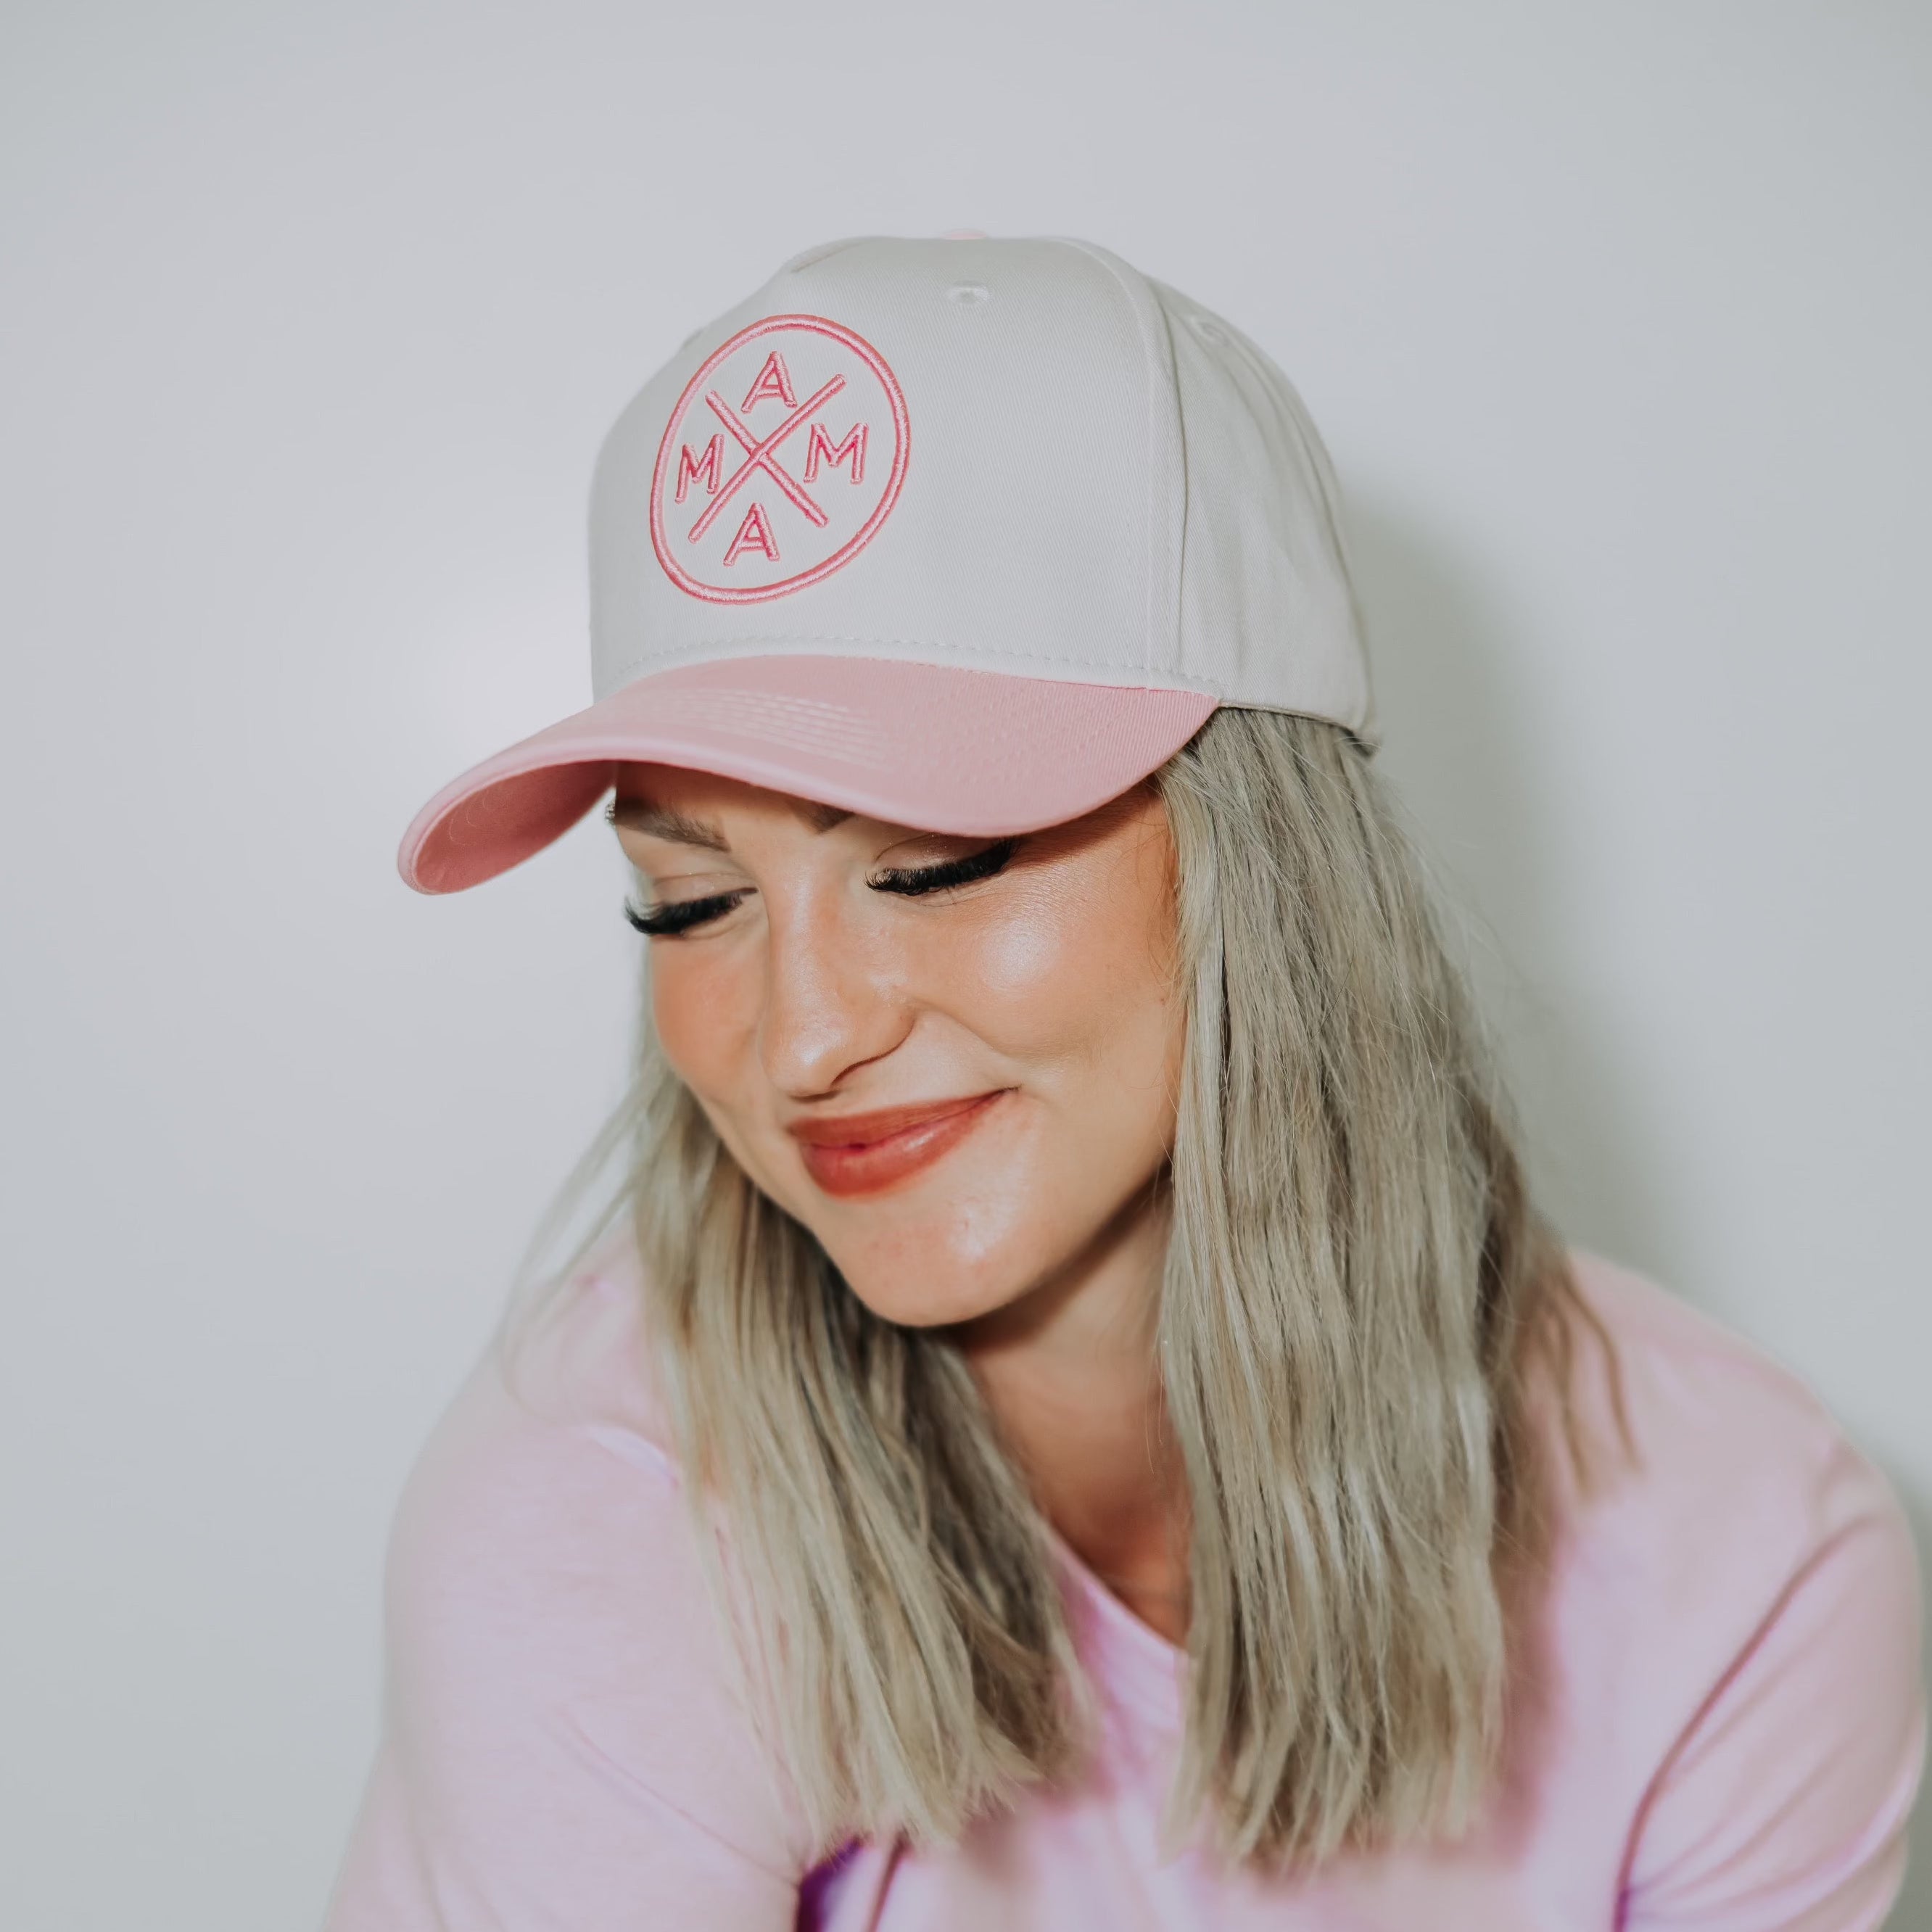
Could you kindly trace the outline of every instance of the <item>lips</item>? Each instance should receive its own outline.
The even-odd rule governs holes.
[[[799,1120],[787,1130],[800,1144],[803,1163],[814,1181],[827,1194],[842,1198],[881,1191],[932,1165],[970,1135],[1009,1090],[839,1117]]]

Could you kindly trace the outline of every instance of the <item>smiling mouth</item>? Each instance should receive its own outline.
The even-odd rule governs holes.
[[[932,1165],[965,1139],[1010,1089],[1003,1089],[964,1098],[881,1110],[876,1112],[794,1123],[788,1130],[800,1143],[803,1164],[813,1180],[825,1193],[842,1198],[882,1191]]]

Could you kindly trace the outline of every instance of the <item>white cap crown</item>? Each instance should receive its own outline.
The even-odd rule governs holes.
[[[591,515],[593,680],[600,698],[645,675],[682,664],[796,653],[880,658],[1084,682],[1197,692],[1222,704],[1313,713],[1373,738],[1369,680],[1328,456],[1296,394],[1274,362],[1227,323],[1099,248],[1075,241],[856,239],[800,256],[749,300],[693,337],[625,412],[599,458]]]

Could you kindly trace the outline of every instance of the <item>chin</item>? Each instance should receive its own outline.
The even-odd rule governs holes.
[[[860,1300],[882,1320],[908,1328],[936,1328],[971,1322],[1018,1298],[1026,1290],[1022,1285],[1004,1290],[979,1276],[940,1282],[911,1282],[900,1275],[872,1280],[842,1269],[841,1273]]]
[[[922,1226],[917,1222],[902,1225],[882,1239],[839,1239],[838,1231],[816,1231],[827,1253],[859,1300],[880,1318],[908,1328],[934,1328],[969,1322],[1018,1300],[1053,1271],[1054,1258],[1041,1251],[1047,1245],[1010,1238],[990,1245],[970,1239],[970,1230],[942,1220]]]

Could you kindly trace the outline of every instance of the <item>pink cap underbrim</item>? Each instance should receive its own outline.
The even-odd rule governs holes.
[[[621,764],[661,764],[710,772],[920,830],[992,837],[1026,832],[1078,817],[1127,790],[1184,745],[1216,706],[1214,698],[1186,691],[1070,682],[892,660],[800,656],[724,660],[651,674],[479,764],[440,791],[417,816],[404,838],[398,863],[407,884],[430,894],[462,890],[507,870],[561,836],[600,800]]]

